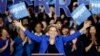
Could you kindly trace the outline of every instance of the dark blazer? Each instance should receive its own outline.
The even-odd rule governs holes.
[[[30,38],[35,41],[40,43],[40,48],[39,53],[45,53],[48,47],[49,43],[49,36],[45,35],[39,36],[39,37],[33,34],[27,30],[26,29],[24,33]],[[64,37],[61,35],[56,36],[56,40],[55,38],[56,42],[55,40],[55,46],[57,49],[59,53],[64,53],[65,55],[64,48],[64,43],[72,40],[75,38],[79,37],[81,34],[79,31],[76,31],[74,34]]]

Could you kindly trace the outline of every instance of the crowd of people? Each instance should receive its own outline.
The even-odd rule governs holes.
[[[66,16],[63,10],[61,10],[61,16],[59,17],[57,17],[55,13],[54,6],[52,5],[50,5],[50,14],[46,14],[44,9],[41,5],[39,8],[40,13],[36,13],[34,12],[35,8],[32,6],[27,7],[28,10],[30,14],[30,16],[25,17],[19,20],[13,20],[11,15],[7,9],[5,12],[5,14],[0,14],[0,56],[32,56],[32,54],[36,53],[40,54],[43,53],[63,53],[64,56],[100,56],[100,30],[100,14],[90,16],[87,20],[88,21],[84,21],[81,25],[77,25],[74,19]],[[74,10],[77,6],[77,2],[74,2],[72,6],[72,10]]]

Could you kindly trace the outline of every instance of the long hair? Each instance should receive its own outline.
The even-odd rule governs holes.
[[[95,27],[96,32],[95,36],[97,39],[97,31],[95,26],[94,25],[90,27],[86,30],[88,30],[87,33],[87,37],[91,37],[90,31],[91,27]]]

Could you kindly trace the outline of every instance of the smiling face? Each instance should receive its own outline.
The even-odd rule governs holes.
[[[48,33],[50,37],[51,38],[55,38],[57,36],[58,32],[56,27],[50,27],[48,31]]]
[[[2,32],[2,36],[7,36],[8,34],[7,30],[3,29]]]
[[[62,24],[61,21],[57,21],[57,23],[56,24],[58,29],[61,29],[62,28]]]
[[[3,39],[7,39],[7,38],[9,35],[6,29],[1,29],[1,33],[0,31],[1,35],[2,40]]]
[[[96,34],[96,28],[93,26],[91,27],[89,32],[91,33],[89,34]]]
[[[35,27],[35,31],[38,33],[41,33],[42,31],[42,26],[39,22]]]
[[[62,31],[63,36],[64,35],[68,35],[69,31],[69,29],[67,28],[63,28]]]

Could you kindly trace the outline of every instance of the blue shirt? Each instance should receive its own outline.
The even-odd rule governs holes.
[[[10,39],[9,42],[8,46],[4,51],[0,53],[0,56],[10,56]],[[6,40],[4,40],[0,39],[0,48],[3,48],[6,44]]]
[[[17,37],[14,39],[15,43],[15,49],[14,56],[23,56],[24,53],[24,51],[27,56],[31,56],[31,51],[33,48],[33,43],[29,44],[28,42],[23,46],[22,44],[23,40],[19,37]]]
[[[15,44],[14,42],[15,46],[15,49],[14,56],[22,56],[23,52],[23,50],[22,39],[20,37],[16,37],[14,40]]]

